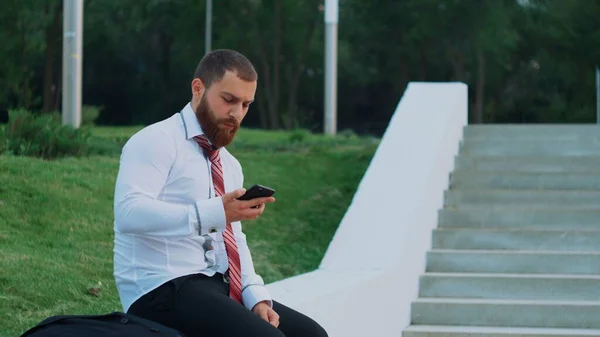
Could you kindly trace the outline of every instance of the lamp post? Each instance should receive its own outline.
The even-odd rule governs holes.
[[[600,67],[596,66],[596,123],[600,124]]]
[[[64,0],[63,3],[63,35],[63,69],[62,80],[63,84],[62,101],[62,121],[63,125],[70,125],[77,129],[81,123],[81,103],[82,81],[82,56],[83,14],[83,0]]]
[[[205,28],[205,53],[207,54],[211,52],[212,48],[212,0],[206,0],[206,7]]]
[[[337,131],[337,66],[338,20],[339,4],[338,0],[326,0],[325,5],[325,21],[326,29],[325,52],[325,103],[324,130],[326,134],[335,135]]]

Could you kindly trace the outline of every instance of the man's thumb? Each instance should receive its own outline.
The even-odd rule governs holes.
[[[235,190],[227,194],[227,196],[231,199],[236,199],[242,196],[246,191],[246,189],[242,188]]]

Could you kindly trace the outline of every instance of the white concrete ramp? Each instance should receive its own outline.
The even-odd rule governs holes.
[[[268,285],[274,298],[313,317],[325,327],[331,337],[373,336],[378,337],[400,337],[404,328],[410,324],[411,303],[418,295],[419,276],[425,269],[426,252],[431,248],[431,232],[437,225],[438,210],[443,207],[443,194],[449,183],[449,178],[467,120],[467,87],[460,83],[410,83],[393,116],[386,132],[331,243],[319,268],[312,272]]]

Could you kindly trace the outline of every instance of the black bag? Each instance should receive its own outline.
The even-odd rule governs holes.
[[[111,337],[186,337],[178,331],[155,322],[138,317],[134,315],[120,312],[114,312],[103,315],[75,315],[53,316],[45,319],[35,326],[24,333],[21,337]]]

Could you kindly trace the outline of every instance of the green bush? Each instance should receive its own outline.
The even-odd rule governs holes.
[[[338,136],[342,137],[346,139],[350,139],[355,140],[359,138],[357,134],[351,129],[345,129],[338,132]]]
[[[51,159],[69,156],[80,156],[88,154],[91,148],[92,135],[88,128],[82,128],[76,129],[67,125],[63,125],[51,114],[36,115],[26,110],[9,110],[9,120],[4,132],[3,141],[6,151],[14,155],[18,155],[40,157],[46,159]]]
[[[311,134],[312,133],[308,130],[304,129],[294,129],[294,130],[290,132],[289,138],[289,142],[293,144],[296,143],[301,143],[305,142],[310,138]]]
[[[91,126],[95,125],[95,121],[99,116],[103,108],[103,107],[83,105],[81,109],[81,126]],[[62,124],[62,113],[59,111],[57,111],[52,113],[54,120]]]
[[[4,125],[0,125],[0,155],[4,153],[6,150],[6,138],[4,132]]]
[[[87,126],[91,126],[96,124],[94,123],[101,113],[102,107],[84,105],[82,106],[81,115],[81,125]]]

